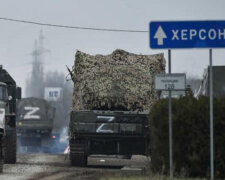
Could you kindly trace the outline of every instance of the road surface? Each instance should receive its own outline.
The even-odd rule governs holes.
[[[77,167],[73,167],[70,165],[69,158],[65,155],[36,154],[19,154],[17,160],[17,164],[4,164],[4,172],[0,176],[0,180],[59,180],[63,179],[70,180],[70,179],[77,180],[96,180],[105,175],[110,174],[114,174],[126,172],[127,173],[132,173],[132,171],[138,171],[144,169],[149,162],[147,158],[142,156],[133,156],[131,160],[121,159],[111,157],[111,158],[107,157],[97,156],[88,158],[88,167],[84,168]]]

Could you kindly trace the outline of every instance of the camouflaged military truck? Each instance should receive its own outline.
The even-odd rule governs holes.
[[[30,98],[23,98],[17,102],[17,133],[20,147],[25,147],[28,151],[37,152],[41,151],[45,151],[49,152],[53,144],[55,136],[54,137],[52,133],[54,116],[55,114],[55,110],[46,100],[38,98],[28,97]]]
[[[93,154],[112,155],[120,155],[128,157],[135,154],[144,155],[148,155],[149,151],[149,129],[148,114],[151,107],[158,98],[158,94],[154,89],[154,74],[165,72],[165,61],[163,54],[149,55],[137,55],[121,50],[115,50],[112,54],[104,56],[100,55],[92,56],[82,52],[77,51],[75,58],[75,64],[72,70],[68,69],[74,84],[72,111],[70,117],[69,131],[70,141],[70,156],[71,164],[77,166],[86,166],[87,162],[88,156]]]
[[[0,66],[0,171],[2,171],[3,159],[5,163],[9,163],[12,164],[16,163],[16,132],[16,101],[21,98],[21,88],[17,86],[15,81],[14,80],[7,71]]]

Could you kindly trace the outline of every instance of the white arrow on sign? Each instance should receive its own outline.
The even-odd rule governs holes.
[[[154,36],[154,39],[157,39],[157,45],[163,45],[163,39],[167,38],[167,37],[161,26],[159,26]]]

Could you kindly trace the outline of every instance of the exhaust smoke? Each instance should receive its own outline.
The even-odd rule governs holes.
[[[64,73],[56,71],[49,71],[44,73],[44,60],[45,60],[44,56],[48,51],[43,46],[43,39],[44,39],[42,31],[40,33],[39,40],[35,42],[34,50],[32,54],[33,56],[32,67],[32,71],[31,76],[27,79],[26,84],[26,89],[25,93],[26,97],[34,97],[44,99],[45,88],[61,88],[62,91],[61,96],[58,101],[49,101],[50,105],[55,108],[55,116],[53,122],[53,127],[51,137],[53,139],[54,143],[51,153],[62,153],[66,148],[68,144],[67,132],[67,128],[69,123],[69,114],[72,101],[72,95],[73,85],[71,81],[66,81],[66,76]],[[40,148],[37,146],[36,150]],[[42,151],[43,153],[43,148]]]

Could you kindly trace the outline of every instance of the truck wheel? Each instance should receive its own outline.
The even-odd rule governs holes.
[[[3,171],[3,159],[4,158],[0,157],[0,173],[4,172]]]
[[[71,165],[74,166],[86,167],[87,165],[87,155],[86,155],[83,153],[70,153],[70,155]]]
[[[5,155],[4,162],[7,164],[15,164],[16,162],[16,148],[17,144],[16,129],[13,129],[10,134],[6,134],[5,143]]]
[[[132,155],[121,155],[117,156],[118,158],[125,159],[131,159]]]
[[[4,172],[3,171],[4,158],[3,149],[3,143],[1,139],[0,140],[0,173]]]
[[[83,167],[87,166],[87,159],[88,159],[86,151],[86,145],[83,141],[82,143],[75,140],[70,140],[70,157],[71,165],[74,166],[78,166]]]

